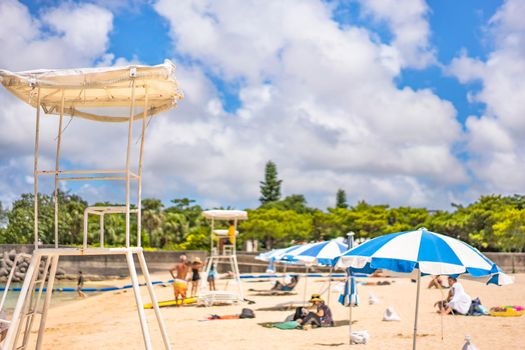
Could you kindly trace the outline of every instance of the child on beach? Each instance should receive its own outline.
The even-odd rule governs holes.
[[[85,298],[86,296],[86,294],[82,291],[84,283],[84,278],[82,272],[83,271],[79,271],[79,274],[77,282],[77,292],[80,297]]]
[[[217,273],[216,269],[215,268],[215,263],[212,263],[210,267],[210,269],[208,273],[207,279],[209,286],[209,290],[211,291],[215,291],[216,289],[215,284],[215,280]]]

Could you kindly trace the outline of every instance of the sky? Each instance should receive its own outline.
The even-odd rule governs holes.
[[[158,64],[169,58],[177,65],[177,78],[186,97],[177,108],[152,119],[146,135],[143,196],[161,198],[168,206],[170,199],[189,197],[205,207],[253,208],[258,206],[259,186],[267,160],[275,161],[282,182],[282,195],[304,194],[309,204],[322,209],[334,205],[336,190],[345,189],[350,205],[362,199],[374,204],[406,205],[436,209],[451,209],[450,203],[470,203],[481,195],[522,193],[525,186],[525,32],[525,2],[520,0],[341,0],[240,1],[226,0],[95,0],[91,1],[1,0],[0,7],[0,69],[15,71],[37,69]],[[8,207],[21,193],[33,191],[34,110],[5,90],[0,88],[0,201]],[[126,129],[72,119],[65,133],[61,166],[76,169],[111,168],[124,162]],[[62,183],[62,189],[78,193],[90,201],[124,201],[122,185],[102,182],[81,184]],[[45,117],[42,127],[41,168],[53,169],[57,125],[55,117]],[[42,192],[52,192],[50,180],[42,180]]]

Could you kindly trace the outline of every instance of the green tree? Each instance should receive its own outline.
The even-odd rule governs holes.
[[[160,240],[156,241],[153,236],[155,231],[160,229],[162,225],[164,217],[163,210],[163,205],[161,201],[157,199],[148,198],[142,200],[142,226],[148,234],[149,242],[149,246],[159,246]],[[158,234],[155,236],[159,236]]]
[[[271,209],[272,208],[280,210],[292,210],[298,213],[308,213],[313,212],[314,209],[308,207],[307,202],[304,196],[295,194],[286,197],[282,200],[273,201],[265,203],[266,204],[261,205],[261,208]]]
[[[277,169],[276,164],[271,161],[268,161],[265,166],[265,180],[260,182],[260,186],[261,196],[259,199],[262,205],[271,202],[279,200],[281,195],[281,186],[282,180],[277,179]]]
[[[347,200],[345,191],[342,189],[338,189],[337,193],[336,194],[336,208],[342,208],[344,209],[348,208]]]
[[[281,210],[273,208],[270,209],[261,208],[248,211],[249,219],[240,223],[240,231],[243,239],[256,239],[263,242],[267,249],[290,244],[291,241],[303,241],[308,240],[311,236],[312,222],[310,214],[303,214],[290,210]]]
[[[493,225],[493,234],[498,238],[497,243],[499,245],[496,247],[506,252],[516,251],[514,252],[522,252],[525,248],[525,209],[520,209],[512,208],[497,214],[497,223]]]

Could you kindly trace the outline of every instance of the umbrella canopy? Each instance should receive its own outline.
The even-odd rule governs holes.
[[[347,251],[342,255],[337,264],[345,267],[362,268],[368,265],[373,269],[385,269],[396,272],[409,273],[417,268],[422,274],[441,275],[452,275],[467,274],[473,277],[489,276],[499,272],[496,265],[476,249],[459,240],[421,228],[417,230],[384,235],[366,242],[357,247]]]
[[[306,263],[324,265],[334,266],[341,254],[347,251],[347,245],[342,243],[339,239],[334,239],[332,240],[305,245],[305,246],[287,253],[284,255],[284,259],[289,260],[298,260]]]
[[[283,257],[287,254],[294,251],[299,249],[306,245],[302,244],[304,245],[295,245],[287,248],[275,249],[272,250],[267,252],[261,253],[255,257],[255,259],[263,261],[277,261],[287,263],[295,263],[296,261],[287,260],[283,260]]]
[[[131,99],[133,95],[136,107],[134,119],[140,119],[146,116],[152,116],[176,106],[177,102],[184,97],[175,76],[175,65],[168,59],[162,64],[154,66],[132,65],[124,67],[108,67],[69,69],[47,69],[19,72],[12,72],[5,70],[0,70],[0,82],[8,90],[20,99],[34,107],[40,104],[46,114],[59,114],[63,104],[63,114],[76,117],[105,122],[124,122],[129,120]],[[147,99],[148,110],[144,113],[143,108]]]

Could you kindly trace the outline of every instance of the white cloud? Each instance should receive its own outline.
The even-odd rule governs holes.
[[[157,151],[168,147],[182,157],[173,157],[168,165],[160,154],[151,166],[166,169],[192,190],[215,201],[249,201],[255,205],[265,161],[273,159],[284,177],[284,193],[304,193],[316,198],[326,198],[349,181],[360,185],[351,188],[350,198],[369,198],[373,201],[438,205],[448,205],[448,192],[436,190],[427,196],[423,195],[429,187],[442,188],[468,180],[463,167],[452,153],[452,147],[462,136],[460,125],[456,120],[454,107],[428,90],[397,89],[393,81],[400,68],[395,63],[399,48],[374,41],[366,29],[349,26],[342,28],[331,19],[330,7],[316,1],[276,2],[181,1],[176,8],[168,1],[160,0],[155,5],[156,10],[169,21],[178,53],[197,63],[188,68],[183,66],[179,77],[187,98],[171,116],[157,122],[154,145],[148,147]],[[194,86],[209,86],[206,76],[194,74],[202,66],[210,69],[222,80],[235,82],[242,81],[239,93],[241,108],[231,115],[217,108],[207,108],[218,93],[209,87],[204,94]],[[422,28],[424,38],[413,41],[419,53],[418,62],[425,60],[428,29]],[[417,7],[413,15],[423,21],[427,8]],[[420,24],[414,24],[413,29],[418,30]]]
[[[436,62],[434,49],[432,49],[429,40],[431,32],[427,17],[429,12],[429,8],[424,0],[359,0],[365,14],[371,16],[378,21],[384,21],[388,26],[393,35],[392,46],[399,52],[398,56],[401,66],[406,67],[423,68],[429,65]]]
[[[481,82],[481,91],[469,92],[469,99],[485,104],[487,109],[483,115],[469,117],[466,124],[468,131],[468,146],[471,153],[470,167],[477,178],[481,180],[480,191],[488,191],[508,193],[522,192],[525,185],[525,179],[517,174],[524,173],[525,145],[524,139],[525,131],[525,67],[525,25],[523,19],[525,2],[517,0],[507,0],[489,22],[488,32],[493,40],[494,49],[485,60],[470,57],[464,52],[450,64],[449,71],[463,83],[477,80]]]
[[[171,1],[162,0],[155,3],[155,9],[168,20],[177,53],[188,60],[178,64],[177,76],[186,95],[178,108],[153,119],[147,131],[145,150],[144,195],[168,197],[199,196],[207,203],[227,205],[239,203],[256,205],[265,161],[272,159],[277,163],[284,185],[284,194],[303,193],[315,204],[321,205],[340,188],[345,188],[350,199],[366,199],[374,202],[445,207],[451,197],[449,188],[467,181],[464,167],[453,154],[452,148],[463,137],[453,106],[428,90],[400,89],[393,83],[402,66],[420,66],[431,61],[432,53],[428,46],[428,24],[424,24],[427,8],[418,2],[408,17],[387,20],[423,33],[417,38],[411,38],[408,30],[399,32],[392,43],[378,43],[367,29],[353,26],[342,27],[333,20],[330,6],[318,1],[180,1],[175,7]],[[10,13],[29,29],[18,38],[5,37],[16,54],[11,57],[0,55],[0,64],[11,69],[23,69],[56,66],[67,67],[122,62],[107,51],[109,32],[112,28],[111,13],[94,5],[65,5],[43,12],[40,18],[31,18],[24,6],[10,1]],[[72,167],[117,167],[124,162],[125,125],[102,125],[74,119],[64,137],[63,159]],[[34,123],[32,110],[3,92],[0,99],[13,100],[11,112],[20,115],[29,112],[21,137],[14,135],[16,124],[3,131],[23,156],[31,155]],[[237,111],[228,113],[209,75],[240,87],[237,96],[241,104]],[[93,42],[85,43],[86,30],[75,19],[85,18],[84,13],[96,14],[101,30],[94,31]],[[45,47],[47,53],[57,46],[57,55],[39,55],[32,61],[29,49],[35,46]],[[56,120],[47,118],[44,133],[47,140],[52,141],[56,132]],[[92,199],[109,192],[91,187],[80,187],[81,192]],[[44,156],[53,156],[53,143],[42,150]],[[72,24],[60,23],[60,16],[71,16]],[[66,47],[69,51],[65,62],[60,47]],[[0,112],[1,121],[7,120],[8,115]],[[52,29],[51,33],[43,32],[44,25]],[[136,123],[134,141],[139,136]]]

